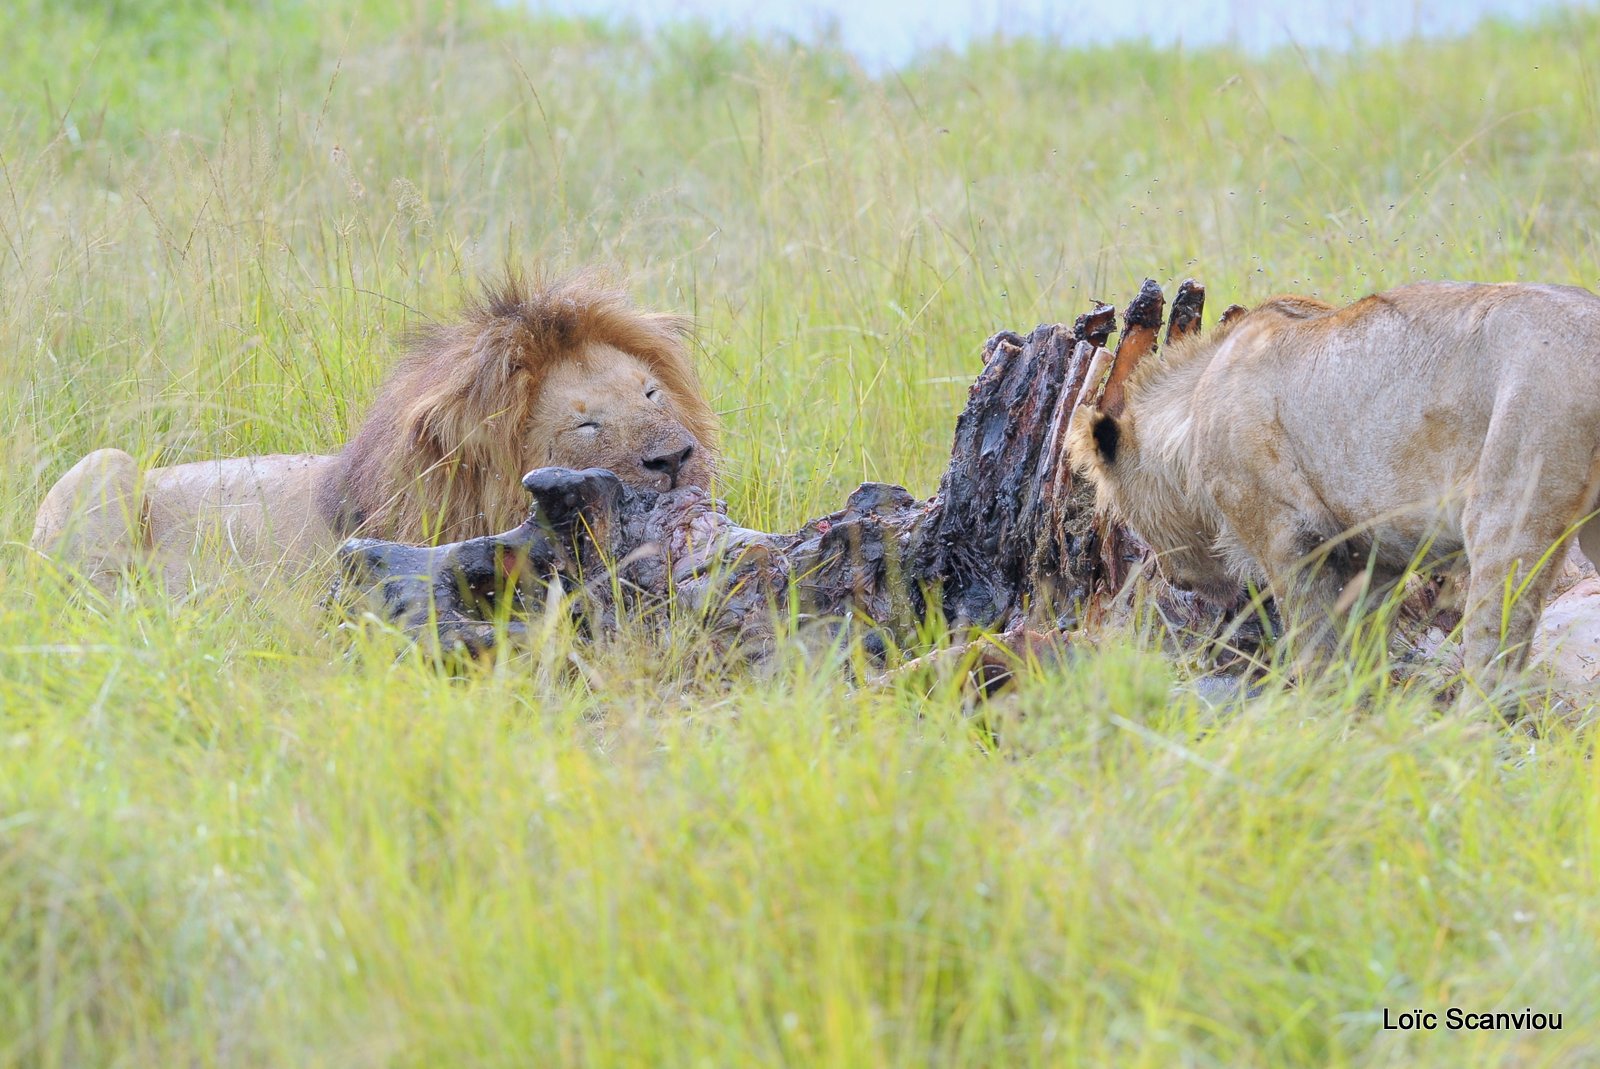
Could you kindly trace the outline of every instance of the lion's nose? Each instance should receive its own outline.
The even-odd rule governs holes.
[[[676,452],[661,455],[643,461],[642,466],[647,470],[668,475],[671,486],[676,486],[679,472],[694,453],[694,445],[689,445]]]

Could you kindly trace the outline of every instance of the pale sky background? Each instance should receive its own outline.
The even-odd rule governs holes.
[[[904,63],[918,48],[934,45],[954,46],[1002,30],[1010,36],[1047,36],[1077,41],[1147,39],[1155,43],[1199,45],[1233,42],[1255,51],[1291,42],[1310,47],[1346,46],[1354,42],[1384,42],[1415,36],[1461,33],[1486,16],[1520,19],[1559,7],[1594,6],[1596,0],[1332,0],[942,0],[799,0],[787,3],[765,0],[522,0],[534,8],[566,14],[599,15],[648,27],[688,17],[719,27],[762,31],[812,40],[821,28],[833,27],[846,47],[871,69],[880,70]]]

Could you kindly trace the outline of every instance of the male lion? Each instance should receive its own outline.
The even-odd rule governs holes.
[[[1337,615],[1367,577],[1381,589],[1412,563],[1438,567],[1465,552],[1467,575],[1463,656],[1466,667],[1487,683],[1524,665],[1533,629],[1573,531],[1592,562],[1600,556],[1600,327],[1600,297],[1574,287],[1512,284],[1417,283],[1339,308],[1303,297],[1278,297],[1136,369],[1123,386],[1074,414],[1068,456],[1094,483],[1099,499],[1157,550],[1161,565],[1177,583],[1215,594],[1235,593],[1243,580],[1266,581],[1281,598],[1292,632],[1307,636],[1310,659],[1329,653]]]
[[[639,311],[622,294],[587,275],[539,286],[512,275],[470,304],[458,321],[423,330],[390,376],[353,440],[338,455],[276,455],[193,462],[140,472],[128,452],[102,448],[83,458],[54,485],[39,509],[32,544],[107,589],[128,566],[147,565],[176,594],[224,569],[283,567],[293,574],[327,558],[342,539],[355,532],[416,541],[472,537],[509,527],[527,510],[519,476],[537,466],[606,467],[631,485],[663,490],[683,485],[706,486],[711,476],[717,426],[687,354],[687,318]]]

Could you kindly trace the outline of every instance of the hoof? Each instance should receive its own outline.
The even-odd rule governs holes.
[[[593,523],[607,518],[617,511],[622,499],[623,487],[621,481],[610,471],[594,468],[577,471],[561,468],[540,468],[527,473],[521,482],[533,497],[535,508],[542,521],[558,531],[570,530],[581,517]]]

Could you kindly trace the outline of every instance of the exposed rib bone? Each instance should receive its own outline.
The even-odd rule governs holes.
[[[1175,296],[1170,313],[1165,341],[1169,345],[1200,331],[1205,299],[1205,287],[1191,277],[1182,281]]]
[[[1119,415],[1125,406],[1124,385],[1140,361],[1156,348],[1165,300],[1159,285],[1152,280],[1146,278],[1139,294],[1128,306],[1124,314],[1124,325],[1100,404],[1108,414]]]

